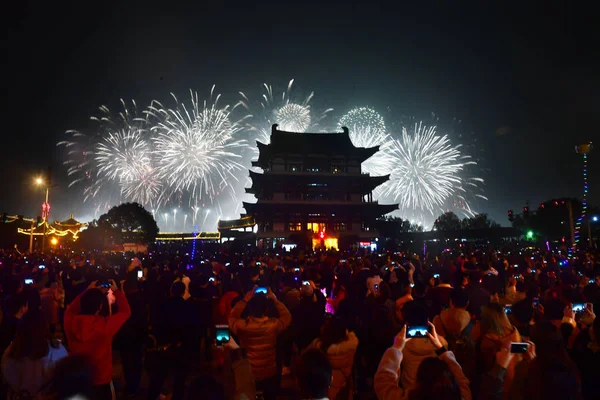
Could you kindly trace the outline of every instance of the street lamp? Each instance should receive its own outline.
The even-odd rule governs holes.
[[[42,245],[42,252],[44,252],[45,248],[46,235],[47,227],[47,222],[49,215],[50,210],[49,199],[49,193],[50,185],[44,182],[43,178],[39,177],[35,181],[38,186],[45,185],[46,187],[45,197],[45,201],[42,206],[42,218],[44,226],[44,229]]]

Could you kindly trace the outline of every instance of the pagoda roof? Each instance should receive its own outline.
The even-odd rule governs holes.
[[[289,213],[300,214],[325,213],[324,214],[330,213],[342,215],[347,214],[356,214],[370,216],[380,216],[398,209],[398,204],[379,204],[375,202],[363,203],[337,203],[303,202],[283,202],[279,203],[269,202],[263,202],[253,203],[243,202],[243,206],[248,214],[255,216],[259,214]]]
[[[364,161],[380,150],[378,145],[371,148],[355,147],[350,138],[348,128],[344,127],[342,132],[328,133],[302,133],[282,131],[277,129],[278,124],[273,124],[269,144],[265,144],[257,141],[257,145],[259,150],[259,160],[251,162],[253,166],[262,167],[268,165],[268,161],[273,155],[280,154],[301,154],[322,155],[326,156],[339,155],[349,157],[358,158]]]
[[[303,186],[310,184],[321,185],[325,187],[330,187],[337,188],[350,186],[357,188],[363,188],[363,192],[370,191],[387,181],[390,175],[378,176],[371,176],[368,174],[363,174],[355,175],[347,174],[301,173],[276,173],[270,172],[265,174],[249,171],[249,175],[252,180],[252,186],[246,189],[246,193],[255,193],[259,187],[270,186],[275,186],[293,189],[294,187]]]
[[[73,214],[71,214],[69,219],[68,219],[64,221],[56,221],[55,220],[54,225],[60,226],[64,228],[71,227],[80,227],[86,224],[84,224],[80,222],[75,219]]]

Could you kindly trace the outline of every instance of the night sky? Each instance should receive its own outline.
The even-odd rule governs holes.
[[[3,11],[5,65],[2,116],[2,170],[0,212],[38,216],[43,194],[32,185],[33,177],[51,165],[57,187],[52,189],[53,218],[67,218],[69,213],[84,214],[78,189],[69,189],[62,153],[55,146],[67,129],[84,129],[101,104],[117,109],[120,99],[134,99],[142,106],[154,99],[168,99],[170,91],[185,99],[189,88],[206,95],[214,83],[227,104],[236,103],[239,90],[259,97],[263,81],[282,89],[294,77],[300,93],[315,91],[314,108],[334,108],[333,121],[354,106],[370,105],[386,116],[413,116],[427,120],[433,111],[442,121],[462,120],[461,129],[476,140],[488,200],[477,208],[506,226],[506,209],[520,210],[527,199],[535,208],[543,199],[582,195],[581,158],[574,153],[574,146],[595,139],[600,144],[600,34],[593,10],[567,2],[547,1],[536,7],[517,2],[500,6],[450,6],[434,5],[363,2],[341,5],[302,2],[246,3],[194,1],[192,6],[173,5],[180,2],[148,1],[108,2],[10,2]],[[600,204],[600,147],[590,157],[590,202]]]

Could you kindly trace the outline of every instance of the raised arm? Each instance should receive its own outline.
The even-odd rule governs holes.
[[[284,304],[277,299],[273,292],[269,288],[267,296],[273,301],[277,312],[279,316],[278,321],[277,332],[279,333],[283,331],[291,324],[292,320],[292,315]]]
[[[374,378],[374,387],[378,400],[394,400],[401,399],[405,393],[403,389],[398,386],[398,382],[400,373],[400,368],[403,357],[402,351],[407,341],[412,340],[406,338],[406,324],[394,339],[394,345],[385,352],[381,360],[377,371]]]
[[[111,280],[111,287],[118,308],[118,312],[108,317],[107,327],[108,333],[114,335],[119,330],[131,315],[131,310],[129,304],[125,295],[122,290],[118,288],[114,280]]]

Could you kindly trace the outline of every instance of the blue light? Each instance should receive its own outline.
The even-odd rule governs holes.
[[[598,220],[598,216],[595,216],[592,218],[593,222],[597,222]]]

